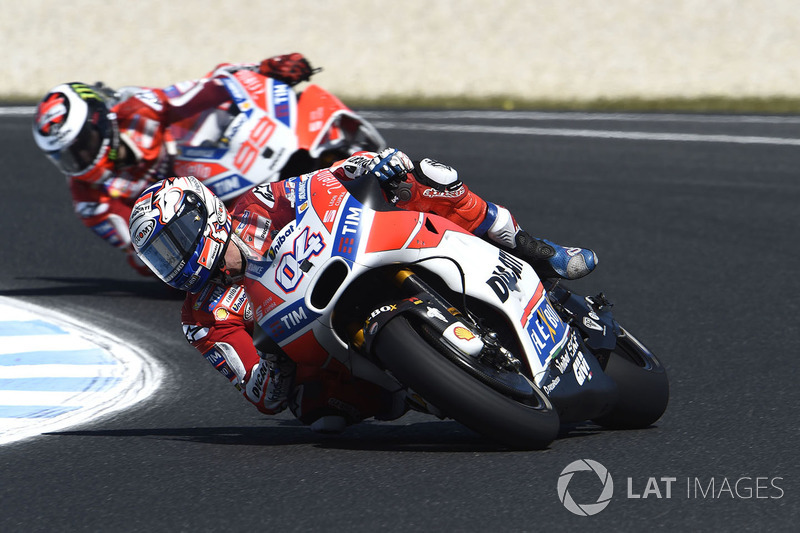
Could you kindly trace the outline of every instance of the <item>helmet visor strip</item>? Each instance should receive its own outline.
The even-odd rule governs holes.
[[[195,251],[196,246],[203,234],[205,219],[205,212],[198,204],[185,211],[169,222],[163,230],[141,249],[139,253],[142,260],[163,280],[168,283],[180,273]]]

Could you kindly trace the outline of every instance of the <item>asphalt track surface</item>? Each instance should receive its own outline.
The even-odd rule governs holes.
[[[800,314],[798,219],[800,212],[800,121],[794,118],[533,114],[386,113],[370,114],[389,142],[416,156],[429,155],[455,165],[473,190],[510,208],[529,231],[563,243],[592,247],[601,259],[597,271],[574,286],[587,293],[604,292],[615,304],[617,318],[662,358],[671,378],[671,404],[655,427],[634,431],[607,431],[588,424],[570,427],[544,452],[517,452],[496,448],[456,423],[412,414],[392,423],[364,423],[337,437],[318,437],[286,416],[261,417],[181,338],[178,301],[157,284],[130,273],[122,258],[84,228],[73,215],[63,177],[35,150],[27,117],[0,116],[0,199],[1,295],[56,309],[97,325],[155,355],[166,369],[162,387],[151,398],[116,416],[0,447],[0,531],[379,531],[545,531],[563,527],[609,531],[650,529],[796,531],[800,510],[798,431],[798,318]],[[614,482],[613,498],[603,511],[591,517],[576,517],[560,503],[556,488],[561,471],[578,459],[593,459],[606,467]],[[585,473],[572,479],[568,492],[578,503],[594,503],[602,490],[597,477]]]

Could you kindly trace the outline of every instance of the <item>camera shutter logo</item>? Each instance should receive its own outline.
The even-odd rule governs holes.
[[[591,459],[582,459],[570,463],[561,473],[558,481],[557,488],[558,495],[560,500],[567,510],[579,516],[591,516],[600,512],[609,504],[613,494],[613,481],[611,476],[607,469],[601,464]],[[574,500],[567,489],[570,482],[574,474],[581,471],[593,471],[598,477],[603,486],[602,490],[596,502],[592,503],[578,504]]]

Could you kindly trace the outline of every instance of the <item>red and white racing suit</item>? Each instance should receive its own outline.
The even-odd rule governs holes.
[[[129,151],[132,162],[116,162],[105,157],[85,173],[68,178],[74,209],[84,224],[111,245],[127,252],[130,265],[143,275],[152,275],[149,269],[137,259],[130,245],[128,221],[134,203],[141,191],[154,181],[163,177],[171,172],[169,158],[171,138],[167,129],[170,125],[225,102],[229,98],[226,90],[213,80],[204,79],[175,85],[163,90],[143,88],[111,108],[117,117],[121,144]]]
[[[274,414],[284,409],[288,403],[296,417],[309,425],[320,417],[332,414],[343,415],[351,423],[370,417],[391,418],[403,413],[394,411],[394,399],[385,391],[372,384],[353,377],[344,365],[333,359],[324,367],[304,364],[300,357],[293,356],[297,367],[291,398],[274,399],[268,397],[266,392],[270,377],[265,360],[261,359],[252,342],[253,311],[242,286],[221,287],[210,285],[197,294],[188,294],[182,309],[182,321],[187,340],[196,348],[263,413]],[[501,242],[504,234],[514,233],[517,226],[507,210],[483,200],[459,181],[453,169],[432,179],[420,172],[417,164],[417,171],[409,176],[401,199],[391,199],[401,208],[437,214],[480,236],[485,236]],[[259,255],[266,255],[276,234],[295,217],[293,180],[259,185],[241,197],[231,212],[234,231],[251,250]],[[373,153],[361,151],[329,168],[306,175],[310,179],[351,179],[364,173]]]
[[[112,246],[128,253],[128,261],[142,276],[153,274],[138,258],[130,245],[128,222],[132,207],[141,191],[154,182],[172,173],[170,156],[175,154],[174,142],[170,133],[170,127],[184,120],[189,120],[204,111],[226,105],[230,100],[230,95],[219,80],[212,78],[212,74],[220,69],[258,69],[258,64],[233,64],[225,63],[218,66],[203,78],[179,83],[163,89],[153,88],[141,88],[111,108],[111,112],[116,114],[120,139],[129,153],[125,161],[115,161],[106,156],[80,175],[68,176],[68,183],[75,211],[83,223]]]

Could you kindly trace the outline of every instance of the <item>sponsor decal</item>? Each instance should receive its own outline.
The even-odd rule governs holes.
[[[205,242],[204,246],[197,260],[198,264],[208,269],[212,267],[222,251],[222,245],[220,242],[207,238]]]
[[[248,120],[248,116],[242,113],[235,117],[231,124],[229,124],[225,132],[225,136],[220,141],[227,144],[231,141],[229,140],[234,138],[244,123]]]
[[[257,278],[263,275],[271,264],[271,261],[257,261],[253,259],[248,259],[247,263],[246,272],[250,277]]]
[[[294,207],[295,203],[295,190],[297,178],[291,178],[283,181],[284,186],[284,193],[286,197],[289,201],[291,206]]]
[[[465,189],[463,185],[451,191],[449,190],[444,191],[440,191],[434,188],[429,188],[423,191],[423,196],[430,198],[445,198],[452,199],[461,197],[465,193]]]
[[[37,127],[44,135],[54,135],[59,133],[60,128],[64,125],[64,121],[68,111],[68,101],[59,93],[54,93],[39,105],[37,111]]]
[[[184,94],[197,85],[197,83],[192,81],[183,81],[172,85],[164,89],[164,93],[165,92],[169,98],[175,98]]]
[[[222,196],[238,190],[243,187],[247,187],[251,182],[246,181],[242,184],[243,177],[235,174],[214,182],[213,184],[207,184],[217,196]]]
[[[184,335],[189,343],[195,343],[203,339],[208,335],[209,329],[199,325],[192,326],[184,325],[183,327]]]
[[[241,312],[243,308],[246,308],[246,304],[248,303],[247,296],[243,289],[240,289],[235,301],[230,306],[231,311],[238,314],[242,314]]]
[[[578,385],[582,386],[587,380],[591,380],[593,376],[588,364],[585,359],[582,353],[578,351],[572,365],[572,368]]]
[[[303,262],[312,257],[320,254],[326,245],[320,233],[311,233],[310,228],[306,227],[294,240],[292,251],[284,253],[281,257],[275,269],[275,282],[287,293],[293,292],[304,277],[304,271],[299,267]]]
[[[292,127],[291,120],[291,109],[290,102],[291,90],[289,86],[276,80],[273,80],[272,89],[272,99],[273,113],[276,119],[288,127]]]
[[[120,247],[124,246],[123,242],[113,224],[109,221],[105,221],[92,227],[92,230],[99,236],[105,240],[111,245],[115,247]]]
[[[109,208],[109,204],[94,202],[78,202],[76,205],[76,211],[81,218],[88,218],[105,213]],[[135,218],[133,215],[131,218]]]
[[[269,374],[269,366],[264,362],[260,362],[258,366],[255,376],[252,376],[248,387],[248,396],[255,401],[261,400],[262,390],[267,381],[267,378]]]
[[[274,207],[275,203],[275,198],[271,188],[269,184],[264,184],[254,188],[253,192],[258,199],[265,205],[270,209]]]
[[[545,296],[542,296],[534,311],[526,319],[526,328],[542,365],[546,364],[548,359],[557,355],[567,341],[567,333],[570,331],[550,305]]]
[[[600,331],[605,331],[605,327],[600,325],[594,320],[588,317],[583,317],[582,322],[585,327],[595,330]]]
[[[430,307],[427,308],[426,316],[430,317],[431,318],[435,318],[441,321],[446,323],[448,321],[447,320],[443,314],[438,309]]]
[[[310,310],[304,306],[304,302],[301,300],[292,304],[281,310],[280,314],[270,317],[270,321],[262,325],[264,331],[277,342],[283,341],[290,336],[299,332],[312,323],[320,315]]]
[[[191,286],[195,284],[199,278],[198,274],[193,274],[187,281],[180,286],[180,290],[188,290]],[[174,270],[178,271],[183,268],[185,262],[182,263],[179,267]]]
[[[476,338],[473,332],[466,328],[461,326],[456,326],[453,330],[454,335],[459,339],[463,340],[470,341]]]
[[[159,98],[154,91],[147,89],[136,92],[133,96],[145,104],[149,107],[159,112],[163,110],[163,104]]]
[[[564,374],[568,368],[575,355],[578,351],[579,345],[577,338],[574,332],[572,332],[560,356],[554,360],[554,364],[561,374]]]
[[[132,235],[134,245],[139,248],[147,241],[152,234],[154,230],[155,226],[155,221],[151,219],[148,219],[135,228]]]
[[[271,291],[258,282],[252,282],[249,278],[245,280],[247,290],[247,301],[245,305],[245,319],[250,320],[254,312],[256,320],[260,323],[264,321],[265,317],[277,307],[284,304],[284,300],[280,298]],[[252,310],[250,302],[254,302]]]
[[[270,259],[274,259],[277,253],[277,252],[286,240],[294,231],[295,227],[294,223],[290,223],[286,228],[281,234],[276,234],[273,239],[272,246],[267,254]]]
[[[353,251],[353,247],[355,243],[355,239],[353,238],[341,237],[336,251],[344,255],[351,255]]]
[[[383,313],[397,310],[397,304],[391,304],[389,305],[384,305],[379,308],[372,311],[370,315],[369,320],[380,314]]]
[[[101,101],[103,100],[99,94],[92,88],[84,84],[78,83],[73,83],[69,85],[81,98],[83,100],[97,100]]]
[[[344,257],[350,260],[354,260],[357,252],[361,237],[361,227],[362,207],[354,198],[350,197],[342,210],[338,227],[333,255]]]
[[[233,381],[237,379],[237,375],[230,367],[223,354],[215,348],[210,351],[205,353],[204,356],[208,362],[212,364],[218,371],[230,381]]]
[[[227,77],[222,77],[220,78],[233,99],[237,104],[243,102],[247,99],[246,95],[239,84]]]
[[[502,302],[506,302],[512,290],[517,290],[518,287],[517,282],[521,277],[523,266],[521,261],[505,251],[500,250],[499,255],[500,264],[495,266],[492,275],[486,282],[493,291]]]
[[[331,210],[327,210],[322,218],[323,219],[323,223],[328,224],[334,222],[336,215],[339,211],[336,209],[329,209]]]
[[[542,389],[548,395],[557,387],[561,380],[561,376],[556,376],[549,384],[545,385]]]
[[[261,215],[254,214],[252,218],[254,235],[248,235],[250,242],[251,240],[253,245],[252,247],[259,251],[263,250],[266,243],[269,242],[270,230],[272,226],[272,222],[270,218],[259,216]]]

